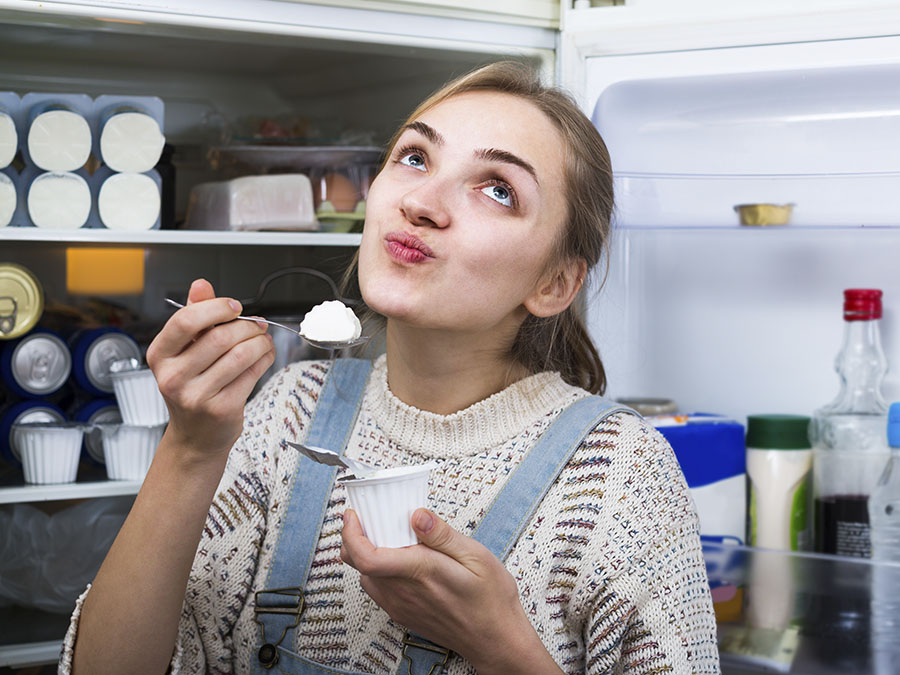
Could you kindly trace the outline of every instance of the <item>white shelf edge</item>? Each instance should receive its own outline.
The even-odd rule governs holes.
[[[0,504],[34,502],[129,495],[137,494],[141,485],[141,481],[133,481],[104,480],[92,482],[38,485],[26,485],[7,487],[0,487]]]
[[[0,667],[20,668],[51,664],[58,661],[62,646],[62,640],[8,645],[0,645]]]
[[[357,247],[361,241],[361,233],[312,232],[253,232],[189,230],[153,230],[137,232],[112,231],[100,228],[84,228],[76,230],[53,230],[30,227],[0,227],[0,242],[17,241],[106,244],[199,245],[326,246],[338,246]]]

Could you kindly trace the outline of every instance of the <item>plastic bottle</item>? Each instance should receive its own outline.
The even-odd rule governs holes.
[[[876,675],[895,673],[900,661],[900,402],[890,405],[887,428],[887,437],[892,453],[878,484],[870,497],[868,505],[871,531],[872,556],[876,563],[872,571],[872,583],[871,600],[873,657]]]
[[[879,323],[882,315],[881,291],[873,289],[849,289],[844,291],[844,340],[834,366],[841,379],[841,391],[831,403],[815,411],[810,426],[810,438],[814,451],[814,483],[816,522],[816,549],[821,552],[858,557],[870,557],[870,537],[867,501],[883,470],[889,452],[884,435],[888,406],[881,392],[882,382],[887,371],[887,362],[881,343]]]

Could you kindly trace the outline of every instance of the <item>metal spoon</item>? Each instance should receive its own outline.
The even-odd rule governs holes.
[[[296,449],[314,461],[318,463],[334,466],[339,466],[351,470],[357,478],[363,478],[375,473],[377,469],[358,460],[355,460],[345,455],[341,455],[333,451],[323,448],[285,441],[286,444]]]
[[[297,330],[288,326],[269,320],[244,316],[239,316],[235,319],[259,322],[259,321],[291,332],[297,335],[308,343],[321,349],[330,350],[334,350],[348,348],[364,344],[369,340],[369,336],[361,336],[357,338],[345,341],[325,341],[312,339],[305,336]],[[171,305],[178,308],[182,308],[186,306],[166,297],[165,301]]]

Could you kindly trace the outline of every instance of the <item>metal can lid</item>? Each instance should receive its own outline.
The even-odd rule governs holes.
[[[16,384],[28,394],[42,396],[50,394],[60,389],[69,377],[72,367],[71,355],[67,346],[62,339],[50,332],[38,331],[25,336],[14,348],[11,359],[11,371]]]
[[[98,389],[105,392],[113,392],[114,388],[112,382],[110,369],[114,362],[132,358],[141,358],[140,348],[134,339],[124,333],[116,332],[108,332],[95,339],[88,348],[85,355],[85,368],[87,377],[91,384]]]
[[[27,333],[36,325],[42,314],[44,306],[43,290],[37,278],[26,267],[13,263],[0,263],[0,340],[7,340],[17,338]]]

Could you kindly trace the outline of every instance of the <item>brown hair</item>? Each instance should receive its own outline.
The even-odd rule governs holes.
[[[543,85],[533,67],[514,61],[503,61],[484,66],[450,82],[422,102],[407,119],[408,124],[430,109],[455,95],[475,91],[500,92],[520,97],[530,102],[543,112],[559,131],[565,143],[565,178],[568,213],[549,264],[551,268],[567,261],[584,260],[588,269],[594,268],[607,253],[613,202],[613,185],[611,165],[607,149],[599,133],[570,96],[558,89]],[[509,354],[513,361],[525,367],[529,372],[558,371],[566,382],[594,393],[603,393],[606,386],[605,368],[583,324],[583,288],[576,301],[562,313],[544,318],[529,315],[520,327]],[[406,123],[396,132],[388,147],[392,150]]]

